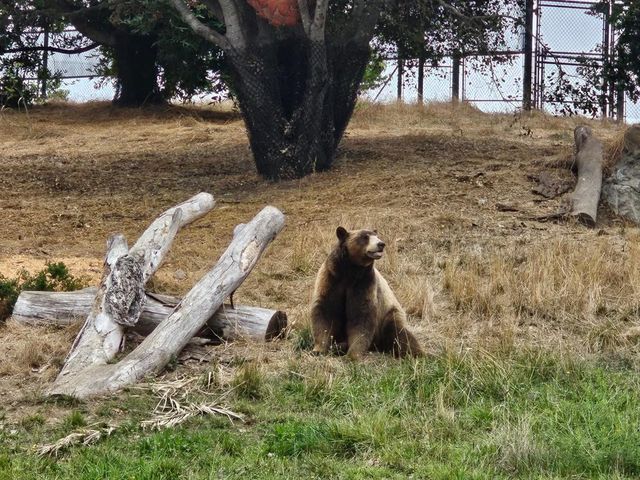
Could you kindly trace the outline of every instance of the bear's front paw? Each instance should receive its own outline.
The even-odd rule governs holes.
[[[323,355],[327,353],[328,352],[328,348],[316,345],[311,352],[312,355]]]
[[[347,352],[346,357],[351,361],[357,361],[362,360],[363,356],[364,358],[364,353],[357,351],[355,351],[351,350]]]

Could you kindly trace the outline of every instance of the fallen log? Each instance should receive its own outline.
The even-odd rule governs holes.
[[[578,126],[574,131],[574,136],[576,147],[576,161],[578,177],[575,189],[571,196],[572,200],[571,216],[589,227],[595,227],[602,184],[603,150],[602,143],[594,137],[590,128],[585,126]]]
[[[116,364],[94,364],[80,370],[69,370],[65,373],[61,373],[46,393],[51,396],[64,395],[82,399],[114,392],[128,385],[135,383],[148,375],[159,372],[179,353],[194,335],[198,332],[220,307],[224,299],[237,289],[256,264],[263,251],[284,226],[284,215],[274,207],[266,207],[249,223],[238,229],[231,243],[217,263],[191,290],[173,310],[169,317],[150,333],[140,345]]]
[[[287,325],[287,317],[285,312],[257,307],[241,305],[222,305],[195,336],[231,341],[242,339],[260,342],[269,341],[282,335]],[[22,324],[36,326],[41,325],[64,326],[72,324],[89,314],[98,288],[94,287],[72,292],[59,292],[25,291],[21,292],[14,307],[12,319]],[[177,297],[148,293],[139,320],[131,329],[142,335],[148,335],[163,321],[168,317],[181,300]]]
[[[124,236],[116,234],[109,239],[103,276],[91,309],[66,358],[59,376],[67,375],[95,364],[105,364],[114,359],[121,347],[124,337],[124,327],[136,325],[145,301],[144,284],[160,266],[178,230],[182,227],[201,217],[213,208],[215,202],[211,194],[201,193],[183,203],[167,210],[154,220],[141,236],[134,246],[129,250]]]

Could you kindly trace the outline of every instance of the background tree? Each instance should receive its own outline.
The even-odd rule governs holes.
[[[496,8],[505,1],[491,0],[479,1],[378,0],[206,0],[186,4],[184,0],[171,0],[186,22],[199,34],[223,50],[232,74],[232,86],[245,121],[258,172],[269,179],[295,178],[329,168],[354,108],[358,92],[371,52],[370,44],[378,24],[379,45],[392,42],[400,46],[408,56],[425,54],[433,58],[446,54],[443,45],[451,45],[452,32],[456,32],[459,45],[468,45],[469,39],[474,39],[476,50],[487,41],[486,32],[499,30],[502,24]],[[205,6],[218,23],[207,23],[198,19],[190,7],[194,3],[199,7]],[[470,31],[468,19],[473,15],[483,26]]]
[[[49,47],[50,50],[61,51],[74,51],[82,47],[75,38],[66,37],[59,34],[63,26],[59,23],[53,21],[41,12],[42,5],[36,0],[18,2],[7,0],[0,0],[0,105],[12,107],[25,106],[30,104],[37,94],[37,84],[27,79],[37,79],[41,82],[47,82],[51,88],[58,84],[58,79],[47,70],[43,64],[42,47],[39,43],[38,33],[47,27],[56,37]]]
[[[422,56],[430,60],[438,61],[456,51],[465,54],[481,54],[490,53],[506,46],[505,34],[510,28],[517,32],[521,22],[519,17],[523,4],[523,0],[472,0],[468,1],[452,0],[447,1],[415,0],[399,0],[395,8],[387,11],[383,14],[375,36],[384,44],[393,46],[402,52],[406,58],[418,58]]]
[[[602,52],[603,46],[599,44],[597,51],[603,54],[604,60],[585,57],[577,58],[581,65],[574,71],[567,70],[559,61],[555,70],[545,78],[544,100],[559,105],[558,112],[565,115],[583,114],[595,117],[606,112],[607,106],[613,110],[616,103],[618,116],[624,112],[624,94],[628,95],[634,103],[640,100],[640,3],[632,0],[602,0],[593,5],[590,12],[595,16],[608,18],[615,31],[615,43],[611,52]]]
[[[161,103],[171,98],[187,99],[197,94],[222,91],[223,86],[218,74],[222,60],[221,51],[197,35],[183,23],[176,11],[162,0],[26,0],[22,2],[0,0],[0,81],[5,105],[15,105],[19,99],[28,103],[37,95],[35,82],[26,82],[26,78],[38,78],[51,84],[59,79],[42,64],[42,51],[69,53],[79,53],[99,46],[102,54],[96,73],[115,78],[116,88],[115,105],[138,106],[151,103]],[[49,45],[44,47],[42,32],[45,28],[49,33]],[[64,31],[69,25],[74,26],[80,33]]]
[[[513,40],[519,40],[523,24],[524,0],[479,0],[463,1],[399,0],[396,7],[384,13],[376,31],[375,44],[377,50],[387,57],[397,57],[405,62],[405,70],[410,73],[416,66],[420,69],[429,64],[436,66],[446,57],[463,57],[481,55],[482,62],[475,63],[473,68],[480,70],[492,69],[496,64],[510,61],[512,57],[497,54],[497,52],[513,49]]]
[[[46,0],[47,6],[75,27],[79,32],[101,45],[103,57],[100,73],[116,77],[115,105],[136,106],[145,104],[162,103],[176,95],[184,98],[214,88],[215,80],[208,72],[220,70],[221,53],[195,34],[182,23],[174,10],[161,0]]]
[[[605,72],[608,78],[613,81],[617,90],[626,92],[635,103],[640,99],[640,3],[632,0],[625,0],[613,4],[611,20],[617,32],[617,40],[614,59],[606,68]]]
[[[231,73],[231,86],[244,117],[258,172],[269,179],[295,178],[329,168],[354,108],[358,91],[370,54],[369,44],[382,10],[389,1],[385,0],[327,0],[308,1],[228,0],[205,0],[197,5],[206,7],[218,23],[206,23],[196,18],[192,9],[181,0],[171,0],[193,30],[223,50]]]

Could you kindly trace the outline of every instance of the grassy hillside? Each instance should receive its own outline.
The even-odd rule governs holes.
[[[640,264],[639,231],[602,209],[596,230],[570,224],[541,223],[532,218],[556,210],[564,199],[545,201],[532,193],[530,176],[543,172],[571,180],[566,164],[572,153],[572,131],[579,120],[543,116],[485,115],[467,106],[432,105],[426,108],[360,105],[332,171],[274,185],[255,176],[242,121],[226,109],[178,108],[121,111],[101,103],[81,106],[53,105],[22,113],[0,112],[0,144],[4,175],[0,176],[0,206],[5,226],[0,249],[0,274],[13,277],[21,268],[38,272],[47,261],[65,261],[73,274],[95,284],[100,277],[105,241],[111,231],[123,232],[131,243],[160,211],[202,190],[213,193],[219,204],[210,214],[180,233],[164,266],[151,283],[157,291],[182,294],[210,267],[227,244],[235,224],[246,221],[268,203],[287,214],[287,225],[235,297],[235,301],[287,310],[292,328],[288,339],[263,346],[241,343],[208,347],[198,355],[205,361],[179,360],[164,377],[110,399],[77,404],[47,402],[41,392],[54,377],[78,327],[55,331],[23,327],[10,320],[0,328],[0,478],[531,478],[635,478],[640,475],[638,367]],[[389,249],[379,266],[410,315],[410,325],[430,354],[425,360],[401,361],[373,354],[355,366],[340,358],[309,356],[308,303],[315,272],[331,247],[336,226],[377,228]],[[215,401],[245,416],[244,423],[220,417],[196,417],[179,427],[155,431],[141,428],[140,422],[153,416],[161,385],[188,384],[175,392],[181,403]],[[53,441],[84,426],[106,423],[116,426],[113,435],[89,447],[70,447],[54,459],[38,459],[33,446]],[[614,161],[622,130],[612,123],[588,122],[607,145],[608,162]]]

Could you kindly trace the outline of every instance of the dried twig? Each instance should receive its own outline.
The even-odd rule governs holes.
[[[202,394],[211,395],[207,392],[203,391],[193,384],[197,377],[178,379],[172,382],[158,383],[151,385],[152,389],[160,398],[154,410],[154,416],[140,423],[143,428],[157,429],[174,427],[195,416],[202,415],[224,415],[231,421],[236,420],[244,421],[244,417],[240,414],[234,412],[220,404],[221,400],[227,396],[233,389],[226,392],[211,401],[194,402],[187,399],[194,391]]]
[[[94,443],[104,437],[108,437],[115,431],[117,427],[113,425],[95,424],[90,426],[99,428],[88,428],[73,432],[53,443],[41,445],[37,450],[38,456],[52,456],[57,457],[60,452],[75,444],[89,445]]]
[[[243,416],[221,405],[221,401],[231,393],[236,387],[225,392],[210,401],[194,402],[187,398],[196,393],[208,396],[213,394],[203,390],[196,385],[200,377],[194,376],[161,383],[146,384],[138,386],[144,389],[151,389],[159,398],[151,418],[140,422],[140,426],[144,429],[149,428],[153,429],[170,428],[181,424],[190,418],[201,415],[224,415],[231,421],[236,420],[244,421]],[[73,432],[53,443],[41,445],[36,451],[39,456],[52,456],[57,457],[59,453],[74,445],[89,445],[95,443],[104,437],[110,436],[119,426],[100,423],[95,423],[86,428]],[[210,376],[207,384],[211,383]]]

